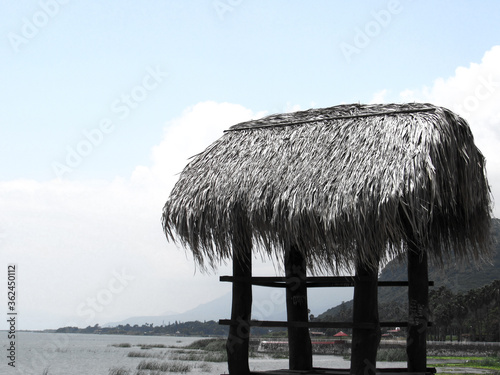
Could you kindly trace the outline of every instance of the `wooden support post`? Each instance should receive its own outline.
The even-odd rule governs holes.
[[[303,255],[296,246],[292,245],[285,250],[285,271],[287,279],[291,280],[286,289],[286,295],[287,321],[308,322],[307,286],[306,285],[306,261]],[[289,357],[289,366],[290,370],[308,370],[312,369],[312,347],[308,327],[288,327]]]
[[[409,243],[408,258],[408,278],[409,284],[408,288],[409,308],[409,316],[407,342],[408,372],[425,372],[427,367],[426,358],[426,350],[427,328],[429,317],[428,294],[428,275],[427,252],[420,252],[416,245]]]
[[[376,356],[381,336],[378,309],[378,292],[377,288],[378,272],[378,267],[372,267],[359,263],[356,266],[356,274],[354,290],[353,311],[353,331],[351,351],[351,364],[350,373],[358,375],[374,375],[376,371]],[[372,327],[366,327],[367,322]]]
[[[250,327],[252,299],[252,288],[251,279],[252,273],[251,236],[245,223],[241,221],[233,230],[233,276],[237,278],[242,278],[245,280],[233,281],[232,288],[232,300],[231,319],[234,323],[230,325],[228,339],[226,344],[226,348],[228,357],[228,368],[229,374],[235,374],[242,375],[250,373],[248,360],[249,356],[249,349]]]

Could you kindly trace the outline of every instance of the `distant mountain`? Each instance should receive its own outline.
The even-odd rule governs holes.
[[[490,283],[495,280],[500,278],[500,219],[492,219],[491,236],[493,244],[491,261],[477,266],[472,266],[462,267],[456,264],[448,264],[442,269],[436,266],[429,265],[429,280],[434,282],[434,288],[438,288],[444,286],[453,292],[463,292],[483,286]],[[390,305],[399,307],[399,309],[406,309],[407,301],[407,288],[403,287],[381,287],[379,290],[379,311],[382,319],[392,320],[390,316],[383,317],[383,310],[390,314],[391,309],[384,309],[385,306]],[[379,276],[379,280],[386,281],[394,281],[407,280],[407,269],[405,261],[395,259],[388,263]],[[333,307],[325,311],[318,316],[319,319],[328,320],[342,315],[343,311],[349,311],[352,307],[352,299],[344,304]]]
[[[156,326],[177,322],[200,321],[204,321],[224,319],[230,319],[232,293],[228,293],[208,303],[201,304],[193,309],[182,313],[169,313],[156,316],[141,316],[133,317],[117,322],[110,322],[104,325],[104,327],[112,327],[129,324],[132,325],[154,324]],[[285,289],[277,288],[258,287],[253,286],[253,303],[252,318],[260,320],[286,320]],[[352,288],[316,288],[309,290],[308,304],[312,314],[318,314],[330,307],[352,298]]]
[[[212,301],[200,305],[190,310],[183,313],[168,313],[156,316],[141,316],[133,317],[117,322],[111,322],[104,325],[106,327],[111,327],[128,324],[133,325],[153,324],[156,326],[177,322],[216,320],[223,318],[229,317],[231,302],[231,294],[228,293]]]

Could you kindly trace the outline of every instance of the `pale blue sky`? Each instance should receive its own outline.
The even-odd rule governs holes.
[[[219,284],[217,276],[195,273],[193,261],[184,251],[166,242],[160,227],[161,208],[176,177],[189,156],[201,151],[234,123],[271,113],[356,102],[428,101],[457,111],[469,121],[479,147],[485,155],[493,196],[500,196],[500,108],[500,1],[363,1],[247,0],[149,1],[8,0],[0,2],[0,244],[1,248],[0,280],[5,280],[8,262],[19,264],[24,328],[46,328],[67,325],[86,325],[120,320],[133,315],[156,315],[168,310],[181,312],[228,292],[228,286]],[[94,312],[92,320],[80,313],[88,298],[104,296],[116,272],[131,275],[129,284]],[[275,269],[265,262],[256,268],[256,273],[267,274]],[[0,300],[6,300],[4,288],[0,288]],[[225,265],[217,274],[230,272]]]
[[[397,11],[380,30],[360,52],[347,61],[340,47],[343,42],[352,45],[358,29],[365,30],[368,23],[376,19],[372,13],[389,9],[390,1],[232,1],[235,5],[219,16],[214,6],[231,1],[66,1],[28,43],[19,45],[16,53],[7,34],[14,33],[21,36],[25,18],[31,21],[46,1],[4,1],[0,6],[0,43],[1,123],[1,159],[0,179],[30,178],[45,180],[55,177],[51,169],[51,161],[61,159],[66,153],[66,146],[78,142],[83,129],[92,129],[100,119],[109,115],[111,103],[140,82],[147,66],[158,66],[169,75],[133,115],[121,122],[109,140],[70,177],[75,178],[105,178],[130,174],[137,163],[147,163],[151,147],[160,141],[166,121],[177,116],[188,106],[207,100],[236,103],[256,111],[280,112],[288,102],[303,108],[329,106],[344,102],[368,102],[378,90],[389,89],[394,93],[431,84],[438,77],[451,76],[456,68],[480,60],[485,51],[498,43],[500,3],[496,1],[395,1]]]

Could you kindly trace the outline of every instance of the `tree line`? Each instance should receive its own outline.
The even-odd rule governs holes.
[[[93,326],[88,326],[85,328],[72,327],[70,326],[57,329],[55,333],[75,333],[98,334],[144,335],[165,335],[188,336],[220,336],[227,337],[229,332],[228,326],[220,325],[215,321],[211,320],[209,321],[168,322],[168,324],[156,325],[147,323],[140,325],[132,325],[128,324],[124,325],[119,325],[115,327],[102,327],[97,324]],[[266,327],[252,327],[252,335],[260,336],[269,334],[270,330]],[[277,329],[273,331],[281,331]]]
[[[454,293],[449,289],[443,286],[429,293],[429,303],[433,325],[429,331],[431,339],[442,341],[449,340],[461,340],[495,342],[500,341],[500,280],[495,280],[489,284],[464,292],[460,292]]]
[[[72,327],[64,327],[56,330],[57,333],[86,333],[136,335],[167,335],[190,336],[222,336],[227,335],[228,331],[227,327],[220,325],[216,322],[212,320],[203,322],[197,321],[181,322],[175,321],[167,324],[157,325],[146,323],[139,325],[132,325],[128,324],[124,325],[119,325],[115,327],[100,327],[98,324],[84,328]]]

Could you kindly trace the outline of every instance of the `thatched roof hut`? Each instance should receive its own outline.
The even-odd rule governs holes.
[[[442,263],[452,256],[469,261],[489,252],[490,198],[483,156],[474,144],[472,135],[466,121],[447,109],[427,104],[386,105],[345,105],[272,116],[235,125],[186,166],[163,209],[163,225],[167,237],[188,246],[201,267],[215,267],[219,262],[233,258],[233,276],[224,279],[233,282],[233,298],[229,331],[227,344],[229,374],[249,374],[248,355],[250,326],[258,324],[281,325],[285,322],[251,321],[252,285],[263,281],[251,276],[252,248],[284,261],[285,278],[265,278],[266,286],[286,287],[287,320],[290,370],[312,370],[312,351],[308,328],[315,326],[308,321],[307,287],[337,285],[333,277],[309,278],[305,268],[337,272],[341,268],[355,270],[350,374],[374,373],[381,323],[378,317],[378,268],[380,261],[405,253],[407,257],[409,309],[407,339],[408,373],[433,373],[426,368],[426,331],[429,319],[427,258]]]
[[[355,262],[377,265],[378,261],[403,253],[409,240],[416,243],[435,261],[443,262],[453,253],[463,260],[477,258],[489,248],[490,196],[486,178],[484,157],[474,144],[471,132],[465,120],[445,108],[415,103],[398,105],[345,105],[270,116],[232,126],[223,136],[191,160],[182,173],[164,208],[162,220],[167,237],[189,247],[199,265],[212,267],[232,257],[231,238],[238,235],[227,229],[244,220],[259,250],[271,255],[280,255],[286,244],[295,243],[304,254],[311,269],[337,271],[341,268],[351,268]]]

